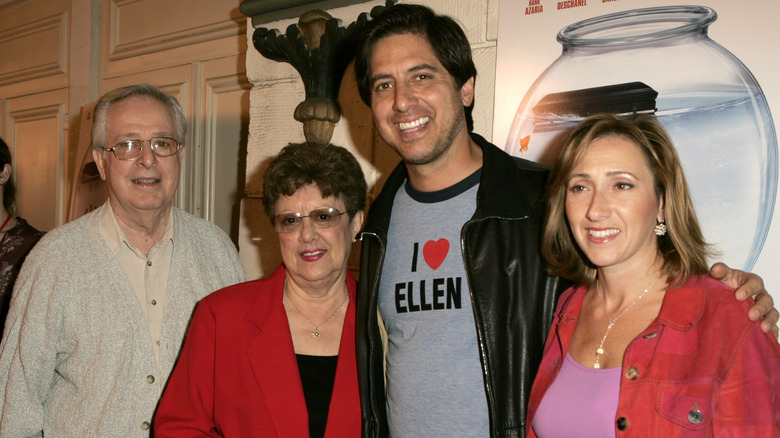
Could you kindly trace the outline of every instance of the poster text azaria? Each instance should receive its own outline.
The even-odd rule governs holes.
[[[527,15],[539,13],[543,12],[543,7],[540,3],[540,0],[530,0],[529,2],[529,6],[525,8],[525,15]]]

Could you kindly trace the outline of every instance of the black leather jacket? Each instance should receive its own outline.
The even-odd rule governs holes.
[[[512,157],[473,133],[472,138],[483,148],[483,164],[476,210],[471,220],[464,224],[461,233],[461,246],[475,318],[492,437],[523,437],[528,397],[541,357],[543,347],[551,322],[556,298],[568,285],[564,280],[548,275],[539,248],[540,233],[544,211],[541,201],[548,173],[546,168],[538,164]],[[401,163],[389,177],[382,191],[370,209],[362,239],[360,277],[357,305],[357,355],[364,437],[388,437],[384,365],[385,354],[384,327],[380,327],[378,316],[378,287],[381,274],[393,201],[396,192],[406,178],[406,167]]]

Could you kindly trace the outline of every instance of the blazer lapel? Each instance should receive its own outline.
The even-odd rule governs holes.
[[[355,295],[356,284],[354,278],[348,272],[347,279],[347,284],[350,296],[350,301],[344,322],[335,379],[334,386],[328,413],[328,417],[325,434],[325,438],[334,438],[354,435],[355,433],[359,436],[361,428],[361,420],[355,346]]]
[[[308,415],[302,388],[288,321],[282,304],[284,277],[284,270],[281,266],[272,274],[269,290],[258,295],[258,299],[244,317],[259,330],[256,337],[248,343],[246,350],[249,362],[257,381],[278,435],[285,436],[307,437],[309,433],[308,426]]]

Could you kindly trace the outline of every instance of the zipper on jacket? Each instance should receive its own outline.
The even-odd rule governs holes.
[[[370,290],[369,305],[369,313],[372,308],[374,313],[379,311],[378,306],[378,296],[379,282],[381,275],[381,268],[376,270],[374,278],[374,287]],[[377,266],[383,266],[385,251],[385,242],[381,239],[377,233],[364,231],[359,234],[359,238],[362,242],[364,236],[372,236],[377,240],[379,247],[379,254]],[[371,412],[372,419],[377,430],[382,429],[379,425],[379,419],[375,409],[376,405],[377,397],[375,390],[376,383],[370,386],[370,403],[372,407]],[[373,359],[374,357],[373,351],[375,348],[372,334],[374,327],[367,327],[369,331],[368,342],[369,348],[368,355],[369,359],[372,363],[368,366],[369,371],[374,369]],[[378,319],[372,316],[368,318],[371,325],[376,324],[378,329]],[[373,380],[373,373],[369,372],[369,378]],[[380,384],[385,385],[386,377]],[[385,398],[388,389],[385,386]],[[381,368],[385,370],[384,363]],[[383,403],[387,403],[384,399]]]
[[[469,274],[469,266],[467,263],[467,257],[465,241],[466,230],[472,224],[489,219],[494,219],[507,221],[522,220],[528,219],[531,216],[527,215],[522,217],[510,218],[499,216],[488,216],[477,219],[471,219],[464,224],[461,230],[461,254],[472,306],[472,310],[475,322],[475,328],[477,333],[479,353],[481,361],[486,399],[488,407],[489,423],[491,431],[491,436],[498,436],[497,425],[494,424],[495,406],[494,396],[491,383],[489,377],[487,354],[484,343],[484,334],[480,328],[481,323],[475,303],[473,289],[474,291],[472,280]]]

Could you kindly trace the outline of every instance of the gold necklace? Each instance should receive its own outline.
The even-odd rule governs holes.
[[[348,292],[345,296],[344,299],[341,303],[324,321],[319,324],[315,324],[297,305],[292,299],[292,298],[286,290],[284,295],[287,295],[288,299],[303,317],[314,327],[314,331],[310,336],[316,341],[318,341],[320,336],[319,327],[323,325],[333,318],[336,314],[346,302],[348,297]]]
[[[607,328],[602,338],[600,343],[595,352],[596,353],[594,365],[595,370],[600,368],[599,360],[605,351],[603,348],[604,344],[611,329],[619,318],[620,319],[623,315],[643,298],[652,288],[658,280],[658,278],[656,278],[651,285],[647,288],[627,307],[617,315],[614,319],[610,319],[607,309],[605,296],[601,294],[597,278],[596,285],[597,294],[601,299],[605,315],[609,321]]]

